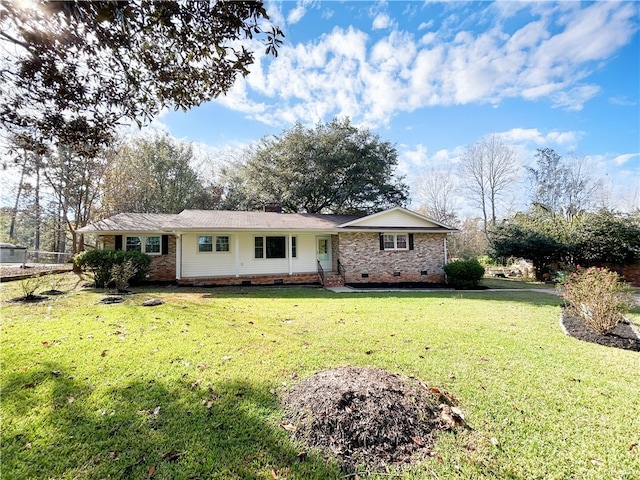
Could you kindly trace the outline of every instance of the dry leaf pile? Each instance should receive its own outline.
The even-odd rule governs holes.
[[[448,393],[432,388],[417,380],[372,368],[345,367],[318,373],[298,383],[288,394],[284,401],[288,413],[286,421],[282,426],[290,432],[293,438],[334,455],[341,460],[348,471],[362,465],[377,470],[384,470],[386,466],[413,462],[428,456],[439,457],[432,449],[437,431],[447,430],[464,424],[464,418],[454,397]]]

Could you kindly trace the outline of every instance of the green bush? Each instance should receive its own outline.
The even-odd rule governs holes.
[[[121,266],[129,261],[136,271],[130,281],[132,285],[139,284],[144,281],[151,265],[151,257],[144,253],[132,251],[108,250],[89,250],[76,255],[74,259],[75,264],[84,272],[89,272],[93,275],[96,287],[101,288],[106,288],[113,280],[113,271],[114,266]]]
[[[447,283],[451,285],[455,288],[463,289],[468,288],[474,288],[478,286],[484,275],[485,269],[476,259],[470,259],[472,260],[456,261],[445,265],[444,269],[447,279]]]
[[[577,271],[566,277],[563,286],[563,297],[570,312],[582,320],[592,330],[602,335],[611,332],[633,305],[630,288],[620,279],[617,273],[604,269],[595,267],[584,269],[577,267]]]

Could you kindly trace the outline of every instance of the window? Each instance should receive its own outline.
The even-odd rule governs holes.
[[[380,248],[382,250],[402,250],[413,249],[412,240],[408,234],[403,233],[401,234],[385,234],[381,235]]]
[[[292,238],[291,236],[291,257],[293,258],[297,258],[297,237],[293,236]]]
[[[161,236],[148,236],[145,240],[145,253],[150,254],[161,254]]]
[[[198,245],[198,251],[201,252],[212,252],[213,243],[212,242],[212,236],[199,236]]]
[[[263,258],[271,259],[286,258],[286,236],[267,236],[265,237],[255,237],[254,241],[255,257],[256,259]]]
[[[137,236],[127,236],[126,239],[126,245],[125,250],[128,251],[136,251],[141,252],[141,245],[142,247],[141,237]]]
[[[216,236],[216,252],[230,252],[229,236]]]
[[[387,250],[391,249],[395,249],[395,235],[391,234],[385,234],[384,237],[384,249]]]
[[[286,237],[282,236],[274,237],[265,237],[266,251],[266,258],[286,258]]]
[[[263,237],[255,237],[254,243],[255,251],[255,258],[257,259],[264,258],[264,241]]]

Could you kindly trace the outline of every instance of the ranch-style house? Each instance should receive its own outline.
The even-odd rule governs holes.
[[[184,285],[319,284],[326,286],[361,284],[399,284],[444,283],[444,266],[447,261],[447,236],[455,229],[404,208],[397,207],[374,214],[362,216],[320,214],[294,214],[271,212],[185,210],[178,214],[121,213],[81,228],[77,233],[97,235],[99,248],[142,251],[152,257],[152,265],[148,277],[149,281],[171,281]]]

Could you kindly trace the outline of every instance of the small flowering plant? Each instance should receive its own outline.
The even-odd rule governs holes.
[[[621,280],[617,273],[604,268],[597,268],[593,267],[585,269],[577,266],[576,271],[565,278],[562,295],[570,312],[584,321],[587,326],[598,334],[604,335],[611,332],[633,305],[630,288]]]

